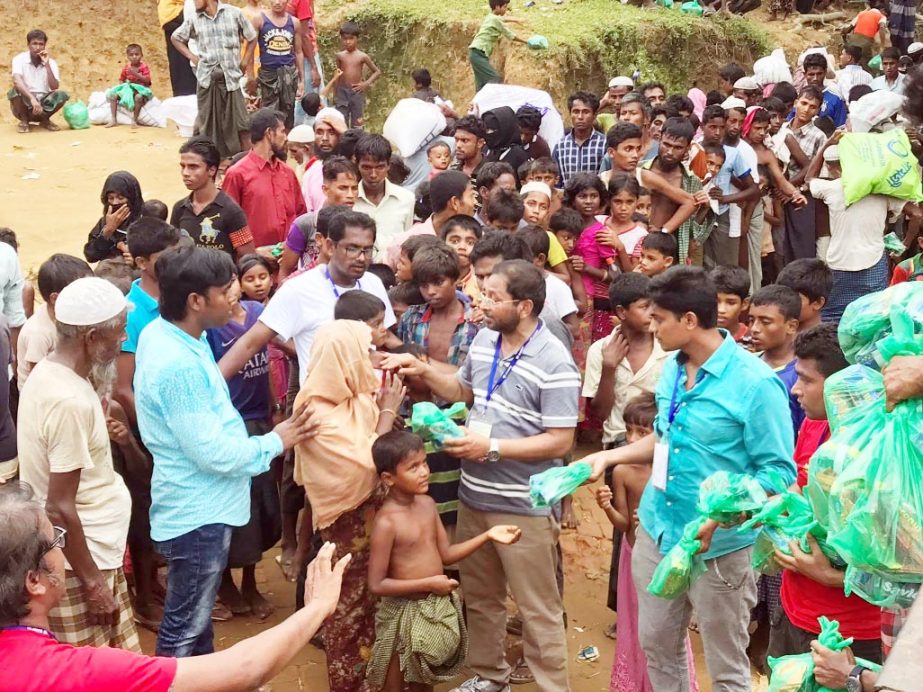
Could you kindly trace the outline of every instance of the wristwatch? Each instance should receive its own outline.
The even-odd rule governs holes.
[[[863,671],[867,670],[869,669],[861,665],[856,665],[849,674],[846,683],[846,688],[847,692],[861,692],[862,690],[861,676]]]
[[[491,438],[489,441],[489,451],[486,457],[486,461],[489,463],[495,463],[500,461],[499,440],[495,438]]]

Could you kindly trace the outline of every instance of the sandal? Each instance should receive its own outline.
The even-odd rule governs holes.
[[[28,123],[20,121],[17,125],[17,131],[20,133],[29,133],[30,129]]]
[[[211,617],[212,621],[217,622],[226,622],[232,620],[234,616],[230,609],[222,603],[216,601],[216,603],[212,610]]]
[[[521,654],[513,668],[513,670],[510,676],[509,683],[514,685],[527,684],[534,682],[535,679],[523,657]]]

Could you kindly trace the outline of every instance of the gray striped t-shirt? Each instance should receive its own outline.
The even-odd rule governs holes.
[[[577,425],[580,376],[571,354],[544,324],[528,344],[512,371],[492,396],[490,402],[486,401],[488,383],[499,332],[485,328],[478,333],[471,345],[468,357],[458,373],[459,380],[474,391],[474,403],[467,421],[477,420],[491,424],[491,437],[499,439],[517,439],[540,434],[549,428],[573,428]],[[550,508],[533,508],[529,498],[529,476],[562,464],[562,458],[525,462],[503,457],[498,463],[486,463],[462,460],[459,500],[476,510],[529,515],[549,515]],[[509,364],[510,358],[499,361],[495,380],[499,381]]]

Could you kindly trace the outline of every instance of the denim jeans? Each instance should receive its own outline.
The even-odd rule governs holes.
[[[227,563],[232,527],[224,524],[209,524],[170,540],[155,543],[155,548],[168,562],[167,589],[164,613],[157,639],[156,652],[157,656],[186,657],[212,653],[214,649],[211,614],[223,572]]]

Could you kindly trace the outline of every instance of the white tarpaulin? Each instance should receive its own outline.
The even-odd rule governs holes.
[[[111,105],[107,100],[105,91],[91,92],[87,106],[91,125],[104,125],[109,123],[111,119]],[[145,104],[139,113],[139,123],[145,126],[166,127],[166,117],[164,113],[164,104],[155,97]],[[121,105],[117,110],[117,122],[122,125],[132,125],[134,115]]]

